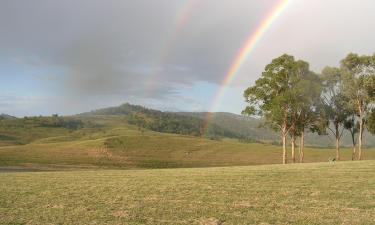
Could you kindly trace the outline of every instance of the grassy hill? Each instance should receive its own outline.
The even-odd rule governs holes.
[[[223,138],[216,140],[197,136],[189,135],[175,134],[174,129],[186,132],[194,131],[195,127],[189,126],[189,122],[195,121],[199,126],[203,124],[202,113],[198,113],[189,116],[146,109],[142,107],[126,104],[119,107],[105,109],[82,114],[76,116],[62,117],[56,115],[49,117],[34,117],[16,118],[8,116],[0,120],[0,167],[22,167],[38,169],[90,168],[94,167],[123,168],[157,168],[222,166],[271,164],[280,163],[280,147],[266,142],[267,138],[277,138],[268,135],[267,130],[257,128],[258,120],[227,113],[215,113],[213,117],[213,123],[220,121],[220,126],[226,127],[218,131],[228,133],[241,132],[251,134],[253,139],[264,140],[264,144],[256,142],[251,143],[241,142],[237,139]],[[314,162],[325,161],[334,156],[334,150],[320,147],[307,147],[306,152],[306,162]],[[134,113],[151,122],[146,126],[141,126],[129,119],[134,119]],[[365,159],[375,159],[375,150],[365,149]],[[344,148],[342,152],[342,160],[350,160],[350,149]],[[163,133],[144,128],[150,125],[158,124],[159,128],[163,128]],[[215,130],[219,125],[210,127]]]
[[[241,143],[235,139],[211,140],[204,138],[183,135],[163,133],[140,129],[136,126],[128,124],[127,119],[122,116],[100,116],[95,115],[91,116],[74,117],[74,120],[81,120],[85,127],[77,129],[70,129],[63,127],[45,127],[31,126],[26,129],[21,129],[17,135],[25,135],[23,140],[30,139],[28,143],[22,145],[0,146],[0,166],[16,166],[40,169],[53,168],[62,169],[67,167],[80,168],[104,167],[113,168],[155,168],[188,167],[224,166],[241,165],[251,165],[280,163],[281,150],[280,146],[257,143]],[[306,162],[326,161],[334,155],[334,149],[306,148]],[[365,159],[375,159],[375,150],[365,150]],[[343,149],[343,160],[350,160],[350,149]]]
[[[168,224],[227,225],[258,224],[319,224],[340,225],[344,224],[359,225],[373,225],[375,212],[375,161],[361,161],[363,162],[320,163],[289,165],[275,165],[244,167],[138,170],[112,170],[41,172],[0,173],[0,224]]]

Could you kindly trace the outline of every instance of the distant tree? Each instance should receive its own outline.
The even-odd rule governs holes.
[[[347,108],[347,104],[348,100],[344,94],[343,88],[343,76],[342,72],[339,68],[331,67],[325,67],[322,72],[322,80],[323,90],[321,98],[322,100],[322,110],[323,112],[322,117],[323,123],[325,128],[331,132],[335,139],[336,151],[336,160],[340,160],[340,140],[343,134],[344,130],[344,124],[349,115]],[[333,129],[331,126],[332,123]]]
[[[341,62],[341,69],[344,75],[344,86],[345,94],[349,101],[349,105],[353,107],[358,117],[359,123],[358,146],[358,159],[361,160],[362,158],[362,153],[363,133],[365,128],[367,117],[372,107],[373,107],[375,91],[375,55],[371,56],[360,56],[356,54],[350,53]]]
[[[287,155],[286,146],[287,136],[290,130],[293,129],[293,136],[295,131],[297,131],[296,126],[293,120],[295,106],[297,99],[296,94],[300,92],[297,91],[297,84],[301,78],[299,72],[302,66],[306,67],[306,63],[302,63],[302,61],[296,61],[293,56],[285,54],[277,58],[273,59],[271,63],[266,66],[264,71],[259,79],[255,81],[255,85],[248,88],[244,91],[244,96],[248,105],[243,111],[242,113],[248,115],[255,115],[262,116],[265,120],[265,124],[277,131],[281,132],[281,137],[283,145],[283,149],[282,160],[283,164],[287,164]]]

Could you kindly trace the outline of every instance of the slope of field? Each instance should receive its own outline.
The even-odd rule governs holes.
[[[0,224],[172,224],[201,224],[205,225],[230,224],[327,224],[373,225],[375,210],[375,161],[364,161],[360,162],[321,163],[290,165],[277,165],[242,167],[139,170],[109,170],[87,171],[0,173]]]

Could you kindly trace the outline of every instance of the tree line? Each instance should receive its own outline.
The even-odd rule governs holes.
[[[85,126],[84,122],[79,119],[72,117],[62,117],[57,115],[56,113],[51,116],[33,116],[29,117],[25,116],[24,118],[8,117],[9,118],[0,117],[0,128],[6,130],[10,130],[16,128],[24,129],[32,127],[58,128],[64,128],[68,129],[75,130],[82,128]]]
[[[287,164],[287,141],[289,136],[291,147],[291,161],[296,162],[296,153],[297,143],[299,139],[299,161],[304,162],[304,138],[307,131],[313,132],[323,135],[331,134],[334,138],[336,147],[336,160],[340,160],[340,140],[345,129],[351,133],[353,147],[352,160],[363,160],[363,134],[366,129],[371,133],[375,134],[375,54],[371,56],[349,53],[340,63],[340,67],[326,67],[319,73],[311,72],[308,61],[296,60],[293,56],[285,54],[272,60],[265,68],[260,78],[256,80],[255,85],[251,86],[244,91],[244,95],[247,105],[242,113],[246,115],[255,115],[263,118],[267,126],[280,133],[283,149],[282,160],[283,164]]]

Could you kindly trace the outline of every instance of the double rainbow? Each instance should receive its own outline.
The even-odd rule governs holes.
[[[255,31],[252,31],[238,52],[220,85],[209,111],[213,112],[217,110],[223,99],[227,91],[229,86],[236,77],[243,64],[254,50],[257,44],[274,22],[282,13],[287,7],[292,0],[280,0],[272,9],[256,28]],[[161,46],[161,50],[158,59],[154,65],[156,69],[149,75],[148,81],[146,84],[146,90],[145,97],[150,97],[148,96],[153,88],[152,85],[158,74],[159,73],[157,68],[164,65],[174,45],[177,41],[179,35],[178,35],[186,24],[194,8],[199,2],[199,0],[186,0],[185,4],[183,4],[176,14],[175,24],[164,42]],[[207,112],[202,134],[205,135],[212,116],[212,113]]]

